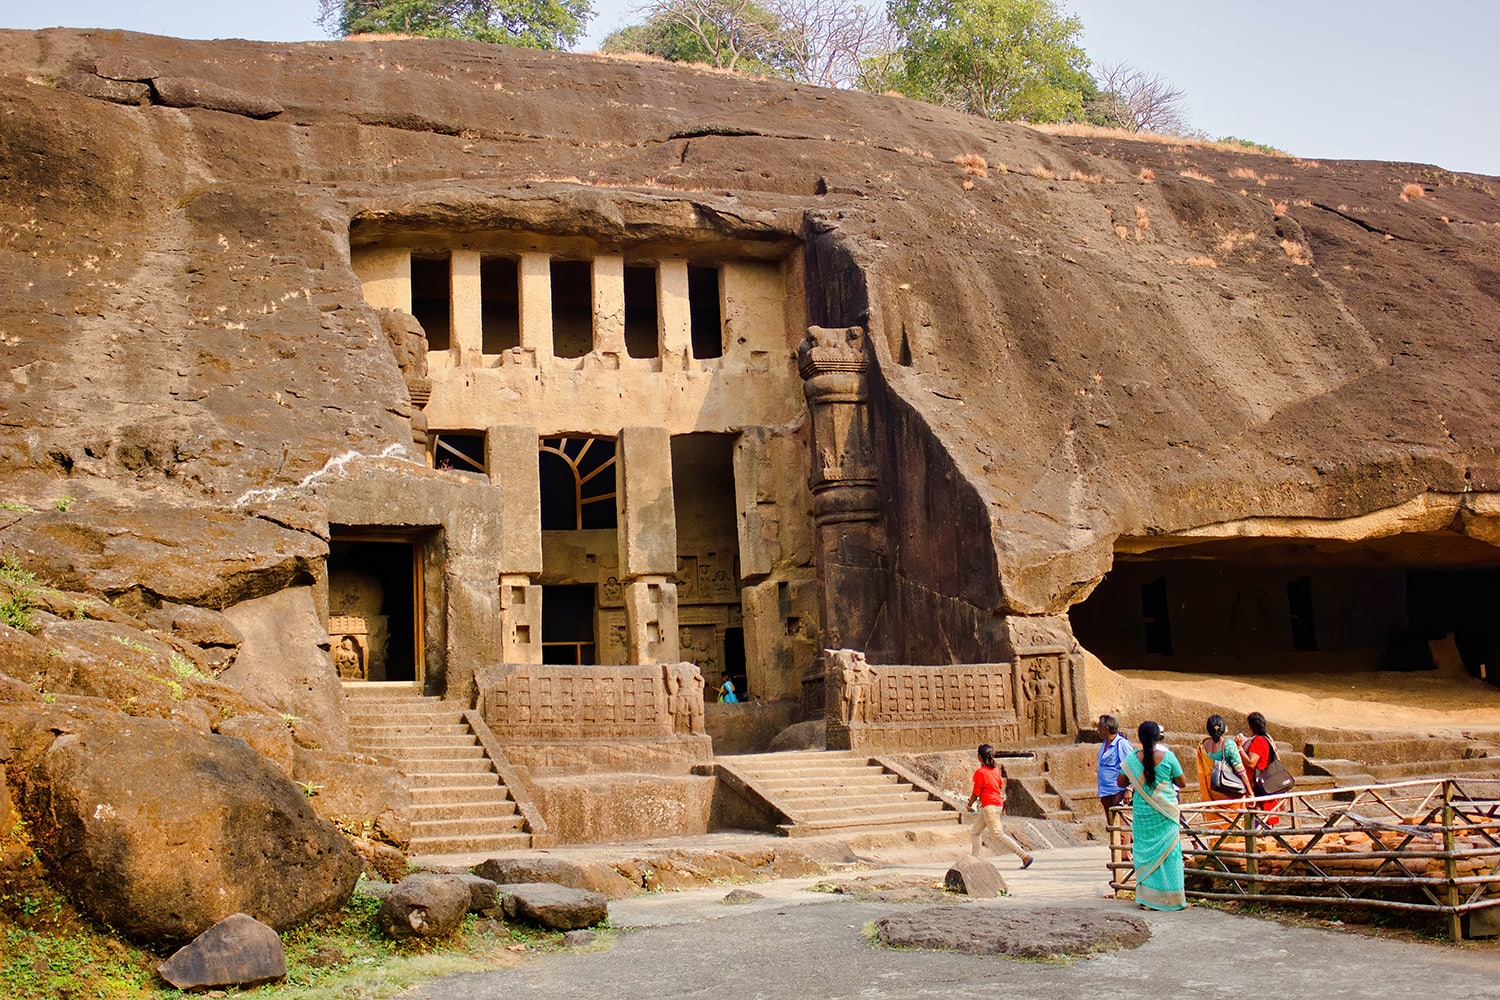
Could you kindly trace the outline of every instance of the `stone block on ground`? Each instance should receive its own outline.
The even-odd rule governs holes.
[[[602,862],[590,862],[551,857],[520,857],[516,858],[491,858],[472,868],[474,874],[499,884],[550,883],[595,892],[612,899],[632,897],[642,890],[639,882],[633,882],[614,868]]]
[[[380,925],[388,936],[399,939],[444,937],[457,930],[468,910],[471,899],[471,889],[462,876],[430,873],[417,873],[404,878],[384,899],[378,914]]]
[[[878,940],[886,945],[1033,959],[1054,959],[1138,947],[1150,938],[1150,930],[1144,919],[1130,914],[1074,908],[1049,907],[969,906],[936,907],[886,917],[876,921]]]
[[[955,863],[945,874],[944,883],[948,889],[976,898],[993,898],[1007,893],[1008,887],[1003,877],[993,864],[981,858],[967,857]]]
[[[565,931],[590,927],[604,921],[608,915],[607,901],[602,894],[548,883],[524,883],[499,886],[504,896],[504,908],[507,918],[535,923],[548,928]]]
[[[176,952],[158,967],[158,972],[165,981],[180,990],[190,990],[208,987],[247,986],[284,978],[287,971],[284,949],[276,931],[247,914],[237,913],[219,921]]]
[[[491,915],[498,906],[498,884],[492,880],[469,873],[456,873],[454,877],[461,879],[470,891],[469,912]]]
[[[598,938],[597,932],[586,929],[579,929],[566,932],[563,936],[561,944],[565,947],[584,947],[594,944]]]

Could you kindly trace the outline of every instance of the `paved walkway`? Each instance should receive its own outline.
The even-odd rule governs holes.
[[[1131,901],[1105,898],[1107,848],[1092,846],[1040,852],[1032,868],[1021,873],[1010,856],[998,860],[1012,895],[964,906],[1117,908],[1146,918],[1153,939],[1138,949],[1062,964],[872,947],[862,929],[867,923],[915,904],[873,903],[806,889],[819,878],[788,879],[745,886],[766,898],[735,906],[720,902],[730,886],[650,895],[610,902],[611,922],[625,930],[606,949],[544,956],[519,968],[451,977],[408,990],[402,1000],[633,1000],[647,998],[691,998],[695,1000],[838,1000],[937,997],[982,1000],[1068,997],[1143,1000],[1197,997],[1419,1000],[1500,1000],[1500,950],[1371,939],[1339,929],[1302,929],[1197,907],[1176,914],[1139,911]],[[938,857],[857,874],[941,876],[956,853],[951,847]]]

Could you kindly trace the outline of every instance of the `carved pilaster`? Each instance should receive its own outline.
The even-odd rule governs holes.
[[[866,337],[861,327],[835,329],[813,326],[797,351],[811,426],[811,466],[809,482],[813,505],[820,599],[825,645],[869,649],[887,585],[884,541],[881,522],[881,492],[868,396]],[[817,715],[825,709],[823,658],[804,675],[804,710]]]

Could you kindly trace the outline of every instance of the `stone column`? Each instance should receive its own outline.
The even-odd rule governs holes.
[[[457,366],[478,367],[482,365],[482,306],[480,278],[481,260],[478,251],[456,250],[451,253],[451,345]]]
[[[812,466],[809,482],[813,502],[816,563],[824,648],[848,648],[867,652],[876,641],[877,616],[886,603],[887,570],[878,479],[867,394],[867,368],[864,329],[857,327],[838,329],[811,327],[798,349],[799,372],[804,380],[804,393],[810,414]],[[822,712],[824,668],[821,658],[803,677],[804,710],[814,715]]]
[[[659,346],[663,371],[683,367],[690,356],[691,348],[691,319],[688,290],[688,263],[681,259],[665,259],[658,262],[657,273],[657,287]]]
[[[519,259],[520,346],[534,356],[538,365],[544,365],[553,355],[552,297],[551,292],[551,260],[549,254],[523,253]]]
[[[592,285],[594,328],[593,352],[623,358],[627,355],[625,340],[624,259],[620,256],[598,256],[592,261]]]
[[[619,554],[627,623],[627,658],[630,663],[653,664],[676,662],[679,656],[675,574],[677,551],[670,437],[663,427],[625,427],[619,433],[617,458]]]
[[[352,264],[360,282],[364,299],[372,309],[398,309],[409,314],[412,310],[410,253],[407,249],[382,249],[356,251],[352,256]]]
[[[486,429],[486,465],[492,486],[500,492],[500,515],[503,528],[498,564],[501,663],[541,664],[542,660],[541,587],[536,582],[542,571],[538,450],[539,435],[536,428],[528,426],[496,426]]]

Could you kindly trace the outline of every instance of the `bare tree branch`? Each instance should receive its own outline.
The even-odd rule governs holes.
[[[1097,110],[1109,125],[1135,132],[1152,132],[1166,134],[1182,133],[1188,129],[1185,91],[1173,86],[1157,74],[1148,74],[1125,63],[1121,62],[1102,66],[1096,79],[1101,92],[1098,99]]]

